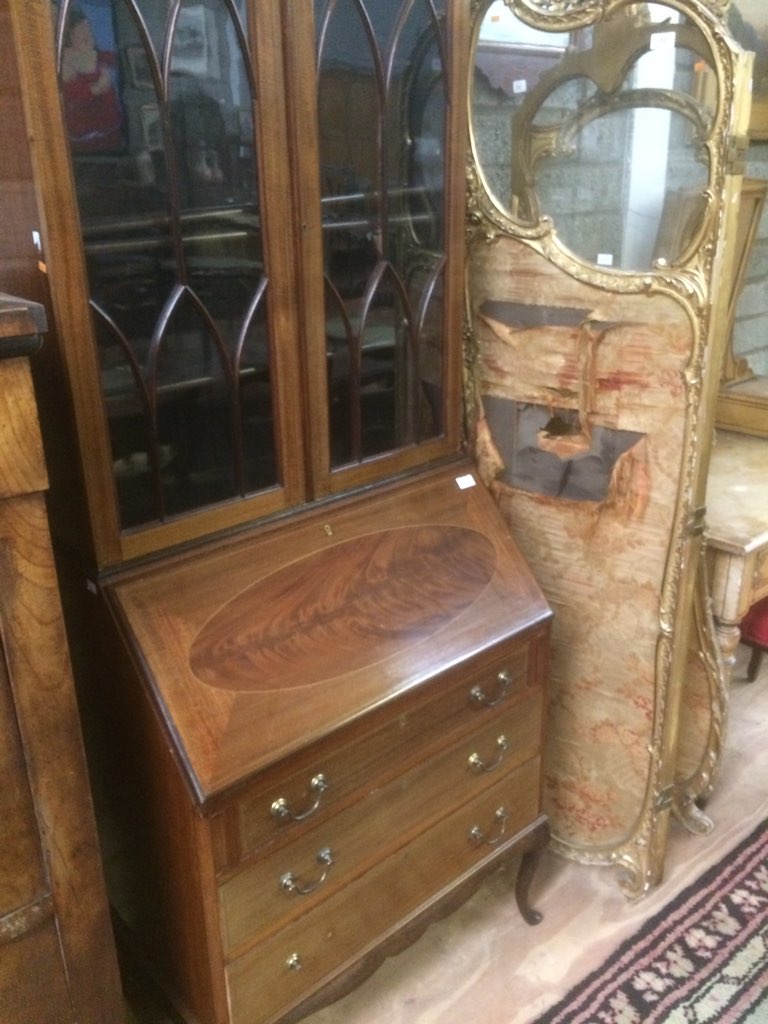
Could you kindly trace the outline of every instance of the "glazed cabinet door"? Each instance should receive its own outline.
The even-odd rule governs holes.
[[[33,8],[36,51],[21,60],[28,120],[42,126],[34,156],[42,207],[58,211],[43,239],[60,347],[70,382],[97,561],[110,563],[206,530],[205,510],[221,510],[220,525],[273,511],[302,500],[304,484],[300,435],[300,393],[293,252],[279,5],[216,0],[199,3],[98,0],[14,5],[15,28],[27,37]]]
[[[460,342],[463,318],[464,159],[468,12],[452,0],[306,0],[286,6],[292,95],[314,112],[307,122],[315,133],[309,146],[294,138],[301,177],[299,217],[305,236],[303,274],[305,331],[314,379],[326,381],[308,391],[311,423],[327,423],[327,443],[310,447],[313,494],[337,492],[458,450],[460,403]],[[295,116],[292,128],[304,132],[306,121]]]
[[[461,75],[451,37],[459,23],[452,0],[304,0],[289,4],[246,0],[42,0],[11,5],[43,227],[41,238],[63,368],[62,384],[71,389],[81,467],[97,564],[109,565],[304,503],[457,452],[459,421],[460,258],[464,208],[448,195],[463,195]]]

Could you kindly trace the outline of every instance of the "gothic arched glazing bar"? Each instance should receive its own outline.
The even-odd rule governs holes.
[[[56,32],[60,86],[80,216],[122,528],[136,527],[275,486],[280,482],[274,447],[273,352],[268,330],[269,274],[264,262],[255,115],[259,108],[242,0],[174,1],[168,5],[131,0],[66,0],[58,6]]]
[[[442,290],[440,286],[445,263],[445,158],[447,74],[444,5],[427,0],[334,0],[316,4],[319,139],[324,241],[330,419],[332,467],[339,467],[440,436],[444,423]]]

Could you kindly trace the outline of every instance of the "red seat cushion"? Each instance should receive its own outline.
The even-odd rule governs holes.
[[[743,641],[768,648],[768,597],[762,599],[752,606],[744,617],[741,623],[741,637]]]

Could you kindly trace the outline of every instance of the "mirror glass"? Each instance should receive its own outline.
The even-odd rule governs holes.
[[[716,80],[709,46],[699,28],[673,7],[655,3],[627,3],[599,24],[570,33],[544,31],[524,23],[523,9],[512,0],[493,0],[481,18],[475,43],[472,124],[475,158],[486,188],[499,209],[518,222],[532,227],[547,215],[563,245],[586,262],[622,270],[645,271],[660,262],[675,263],[685,256],[703,220],[710,169],[706,145],[717,104]]]

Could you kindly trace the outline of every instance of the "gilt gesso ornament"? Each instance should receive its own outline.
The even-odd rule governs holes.
[[[728,35],[722,2],[621,3],[614,0],[507,0],[476,5],[468,189],[470,367],[468,386],[478,463],[555,610],[545,793],[557,850],[577,860],[618,867],[623,890],[636,899],[661,879],[670,814],[698,832],[711,826],[695,803],[710,793],[719,762],[724,714],[722,680],[703,588],[703,514],[717,372],[723,343],[724,288],[733,261],[734,212],[744,156],[747,64]]]

